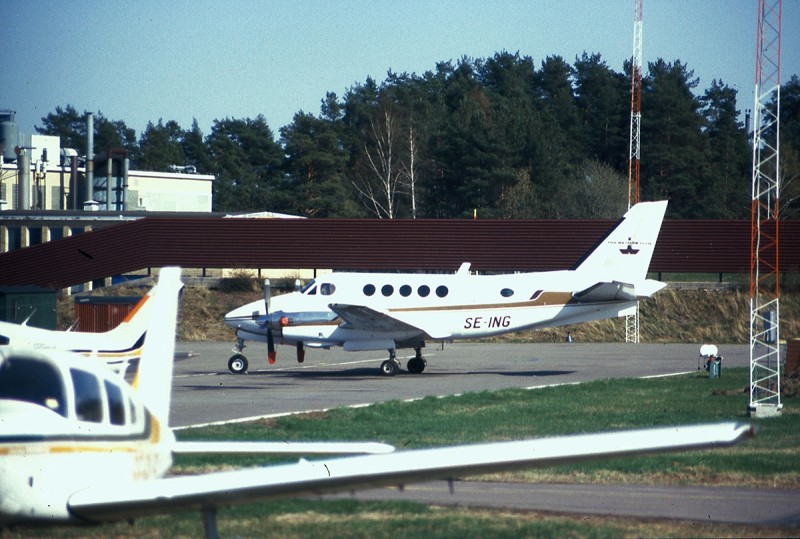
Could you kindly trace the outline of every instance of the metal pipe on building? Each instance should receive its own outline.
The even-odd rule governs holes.
[[[87,140],[86,163],[86,200],[84,203],[84,209],[91,209],[94,205],[94,184],[94,159],[94,126],[93,115],[91,112],[87,114]]]
[[[69,195],[71,200],[68,204],[68,209],[78,209],[78,160],[77,155],[70,156],[70,168],[69,191]]]
[[[21,148],[17,161],[19,178],[18,183],[18,202],[17,209],[26,210],[30,209],[31,176],[31,161],[30,156],[27,150]]]
[[[111,211],[116,209],[115,206],[112,206],[113,202],[112,193],[113,195],[112,182],[114,180],[113,173],[113,163],[112,154],[110,150],[107,157],[106,188],[106,210]]]
[[[122,200],[121,211],[129,211],[128,194],[128,187],[129,189],[128,180],[129,162],[129,158],[126,154],[123,160],[122,179]]]

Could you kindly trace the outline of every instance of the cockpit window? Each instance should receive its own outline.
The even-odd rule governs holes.
[[[320,286],[320,294],[323,295],[330,295],[334,293],[336,289],[335,285],[332,283],[322,283]]]
[[[306,284],[306,285],[301,288],[300,292],[304,294],[317,283],[313,279]]]
[[[64,388],[59,371],[49,363],[29,358],[17,358],[11,357],[0,363],[0,399],[16,400],[40,405],[66,417],[66,402]]]
[[[103,406],[99,382],[97,378],[92,374],[88,372],[72,368],[70,371],[73,381],[75,392],[75,401],[76,415],[79,420],[93,422],[102,422],[103,416]]]
[[[4,335],[0,335],[0,345],[8,345],[10,342],[10,338]]]
[[[107,398],[111,425],[125,425],[125,402],[121,388],[108,380],[104,380]]]

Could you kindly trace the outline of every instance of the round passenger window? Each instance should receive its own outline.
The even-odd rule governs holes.
[[[324,283],[320,285],[320,293],[323,295],[330,295],[334,293],[336,288],[334,284],[332,283]]]
[[[443,298],[447,296],[449,291],[447,287],[443,285],[440,286],[436,288],[436,295],[441,298]]]
[[[407,285],[402,285],[399,290],[400,294],[404,297],[408,297],[412,292],[412,290],[411,286]]]
[[[419,296],[423,297],[427,297],[430,293],[430,288],[426,285],[422,285],[418,288],[418,292]]]
[[[384,285],[381,289],[381,293],[385,296],[387,297],[393,294],[394,290],[393,286],[388,284]]]
[[[514,291],[513,290],[508,288],[505,288],[500,291],[502,297],[508,298],[514,295]]]
[[[366,296],[371,296],[375,294],[376,288],[373,284],[368,284],[364,286],[363,291]]]

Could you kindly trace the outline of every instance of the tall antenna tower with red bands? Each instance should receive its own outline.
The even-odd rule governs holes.
[[[631,103],[628,181],[628,210],[640,201],[640,133],[641,111],[642,81],[642,10],[643,0],[634,0],[633,50],[631,68]],[[640,343],[639,318],[639,306],[637,301],[635,313],[626,316],[625,322],[626,336],[626,343]]]
[[[633,52],[631,70],[631,105],[629,159],[628,178],[628,209],[640,201],[639,187],[640,183],[640,131],[642,87],[642,33],[643,21],[642,16],[643,0],[634,0]]]
[[[753,156],[751,218],[750,311],[750,399],[748,410],[751,416],[769,417],[780,414],[781,407],[780,372],[779,239],[780,157],[780,84],[781,18],[782,0],[758,0],[758,14],[753,133]]]

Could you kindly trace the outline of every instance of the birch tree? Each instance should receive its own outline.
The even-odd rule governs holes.
[[[403,169],[398,156],[400,152],[396,140],[396,116],[390,103],[384,103],[379,113],[379,118],[369,118],[370,137],[363,144],[366,161],[366,171],[358,181],[353,181],[354,186],[376,217],[393,219],[397,214],[398,194],[402,193],[403,175]]]

